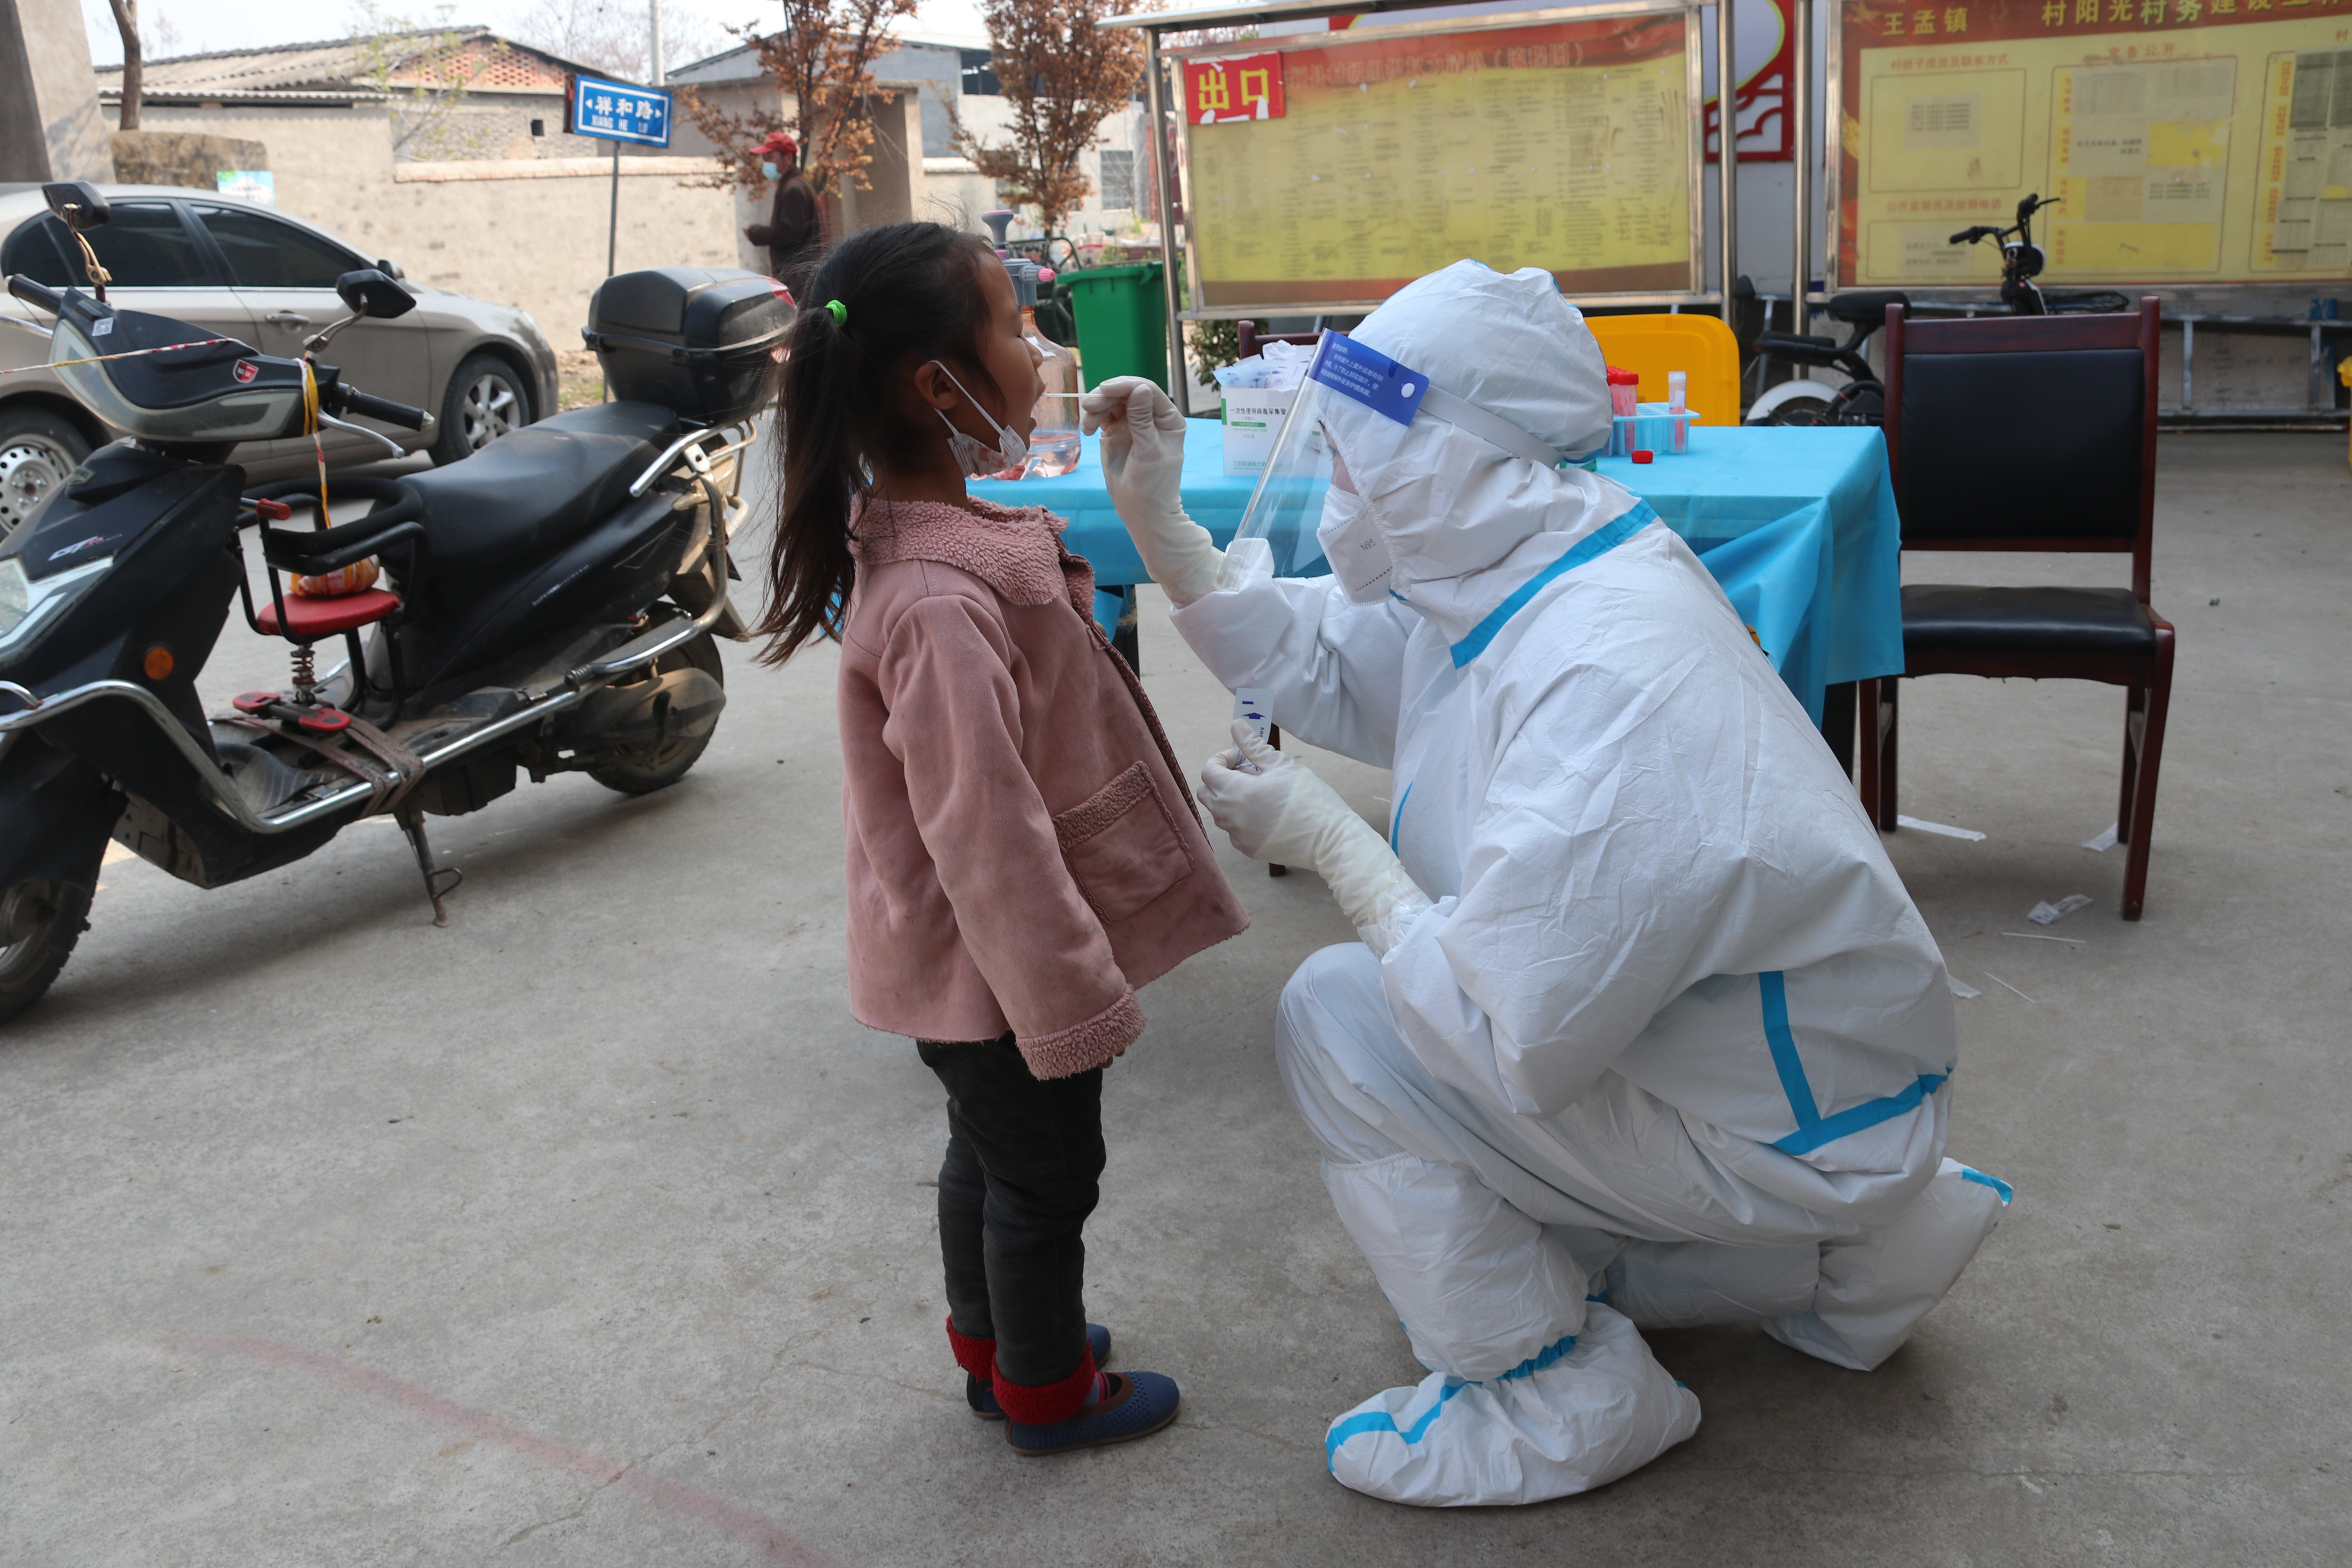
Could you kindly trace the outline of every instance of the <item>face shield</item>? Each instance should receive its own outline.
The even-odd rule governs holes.
[[[1382,464],[1398,450],[1416,419],[1442,421],[1546,470],[1570,466],[1572,460],[1517,425],[1434,386],[1423,374],[1337,331],[1324,331],[1227,553],[1244,566],[1262,559],[1276,575],[1298,576],[1332,573],[1356,603],[1372,603],[1388,595],[1391,563],[1373,481]]]

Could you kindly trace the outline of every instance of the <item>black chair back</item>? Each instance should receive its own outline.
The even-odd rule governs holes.
[[[2136,593],[2147,598],[2147,559],[2153,510],[2158,300],[2149,296],[2136,313],[1911,321],[1901,305],[1887,309],[1887,438],[1906,548],[2133,552]]]

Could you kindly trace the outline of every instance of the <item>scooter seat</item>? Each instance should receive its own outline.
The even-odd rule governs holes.
[[[1848,291],[1832,296],[1824,308],[1827,314],[1836,320],[1856,325],[1867,325],[1874,331],[1885,328],[1886,309],[1898,303],[1908,309],[1910,301],[1906,292],[1891,291]]]
[[[626,499],[627,487],[656,457],[679,419],[673,410],[649,402],[622,402],[584,406],[525,426],[447,467],[404,478],[401,483],[423,503],[418,515],[426,533],[434,578],[445,590],[473,583],[514,563],[545,558],[576,539]]]
[[[282,635],[295,641],[310,641],[348,631],[380,620],[402,607],[397,596],[383,590],[370,590],[331,598],[288,595],[285,600],[286,626],[281,633],[276,602],[259,605],[255,618],[265,634]]]

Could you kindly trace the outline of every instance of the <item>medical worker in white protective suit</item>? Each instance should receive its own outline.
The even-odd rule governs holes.
[[[1237,747],[1207,764],[1202,798],[1244,853],[1318,870],[1363,940],[1309,957],[1283,992],[1276,1038],[1283,1080],[1321,1146],[1327,1189],[1432,1375],[1368,1399],[1328,1428],[1329,1468],[1349,1487],[1402,1503],[1495,1505],[1573,1494],[1628,1474],[1696,1431],[1698,1400],[1658,1365],[1636,1330],[1757,1320],[1782,1343],[1847,1369],[1874,1369],[1950,1288],[2009,1201],[2006,1185],[1944,1158],[1956,1026],[1942,960],[1840,766],[1704,566],[1640,500],[1593,472],[1553,466],[1601,447],[1611,415],[1598,344],[1546,273],[1459,263],[1404,288],[1352,333],[1358,391],[1389,375],[1367,401],[1312,379],[1285,438],[1310,416],[1331,454],[1317,534],[1337,576],[1277,579],[1255,540],[1221,553],[1179,504],[1182,421],[1155,386],[1122,379],[1092,395],[1112,496],[1188,642],[1228,689],[1263,693],[1274,722],[1305,741],[1393,770],[1393,816],[1384,837],[1310,772],[1235,724]],[[1416,413],[1370,405],[1426,386]]]

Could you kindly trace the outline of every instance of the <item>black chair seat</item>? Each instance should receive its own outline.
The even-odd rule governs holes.
[[[420,498],[435,578],[446,590],[459,591],[515,563],[543,558],[575,540],[626,499],[627,487],[655,457],[678,420],[673,409],[646,402],[620,402],[579,408],[521,428],[447,467],[404,478],[403,484]]]
[[[1916,663],[1921,654],[2032,653],[2093,656],[2153,655],[2157,640],[2152,614],[2126,588],[2027,587],[1919,584],[1902,587],[1901,599],[1906,662]]]

